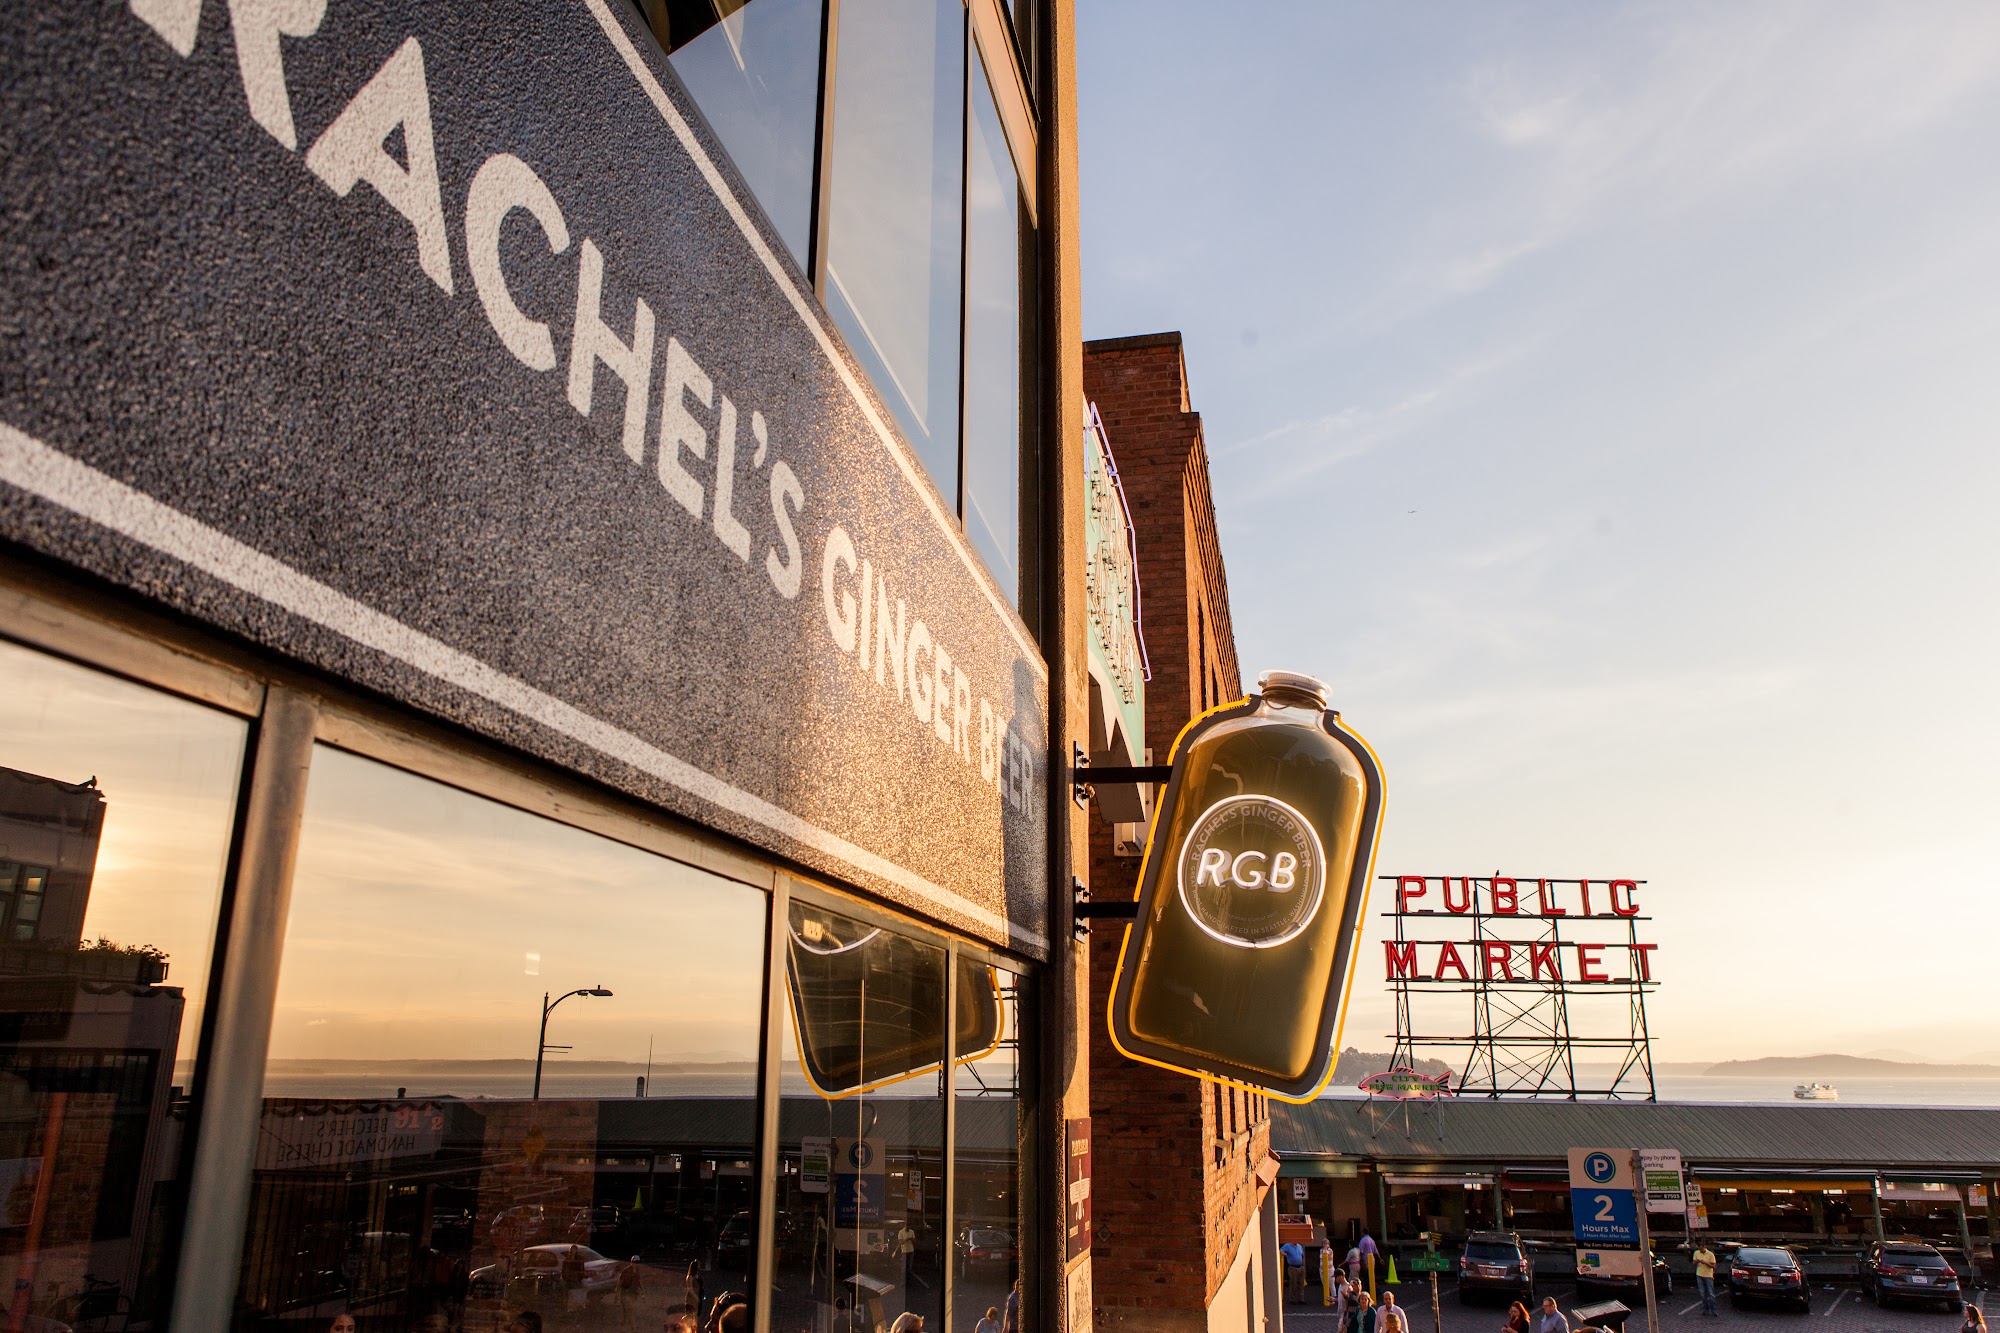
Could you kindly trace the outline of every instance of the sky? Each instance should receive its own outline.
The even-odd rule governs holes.
[[[2000,450],[2000,9],[1977,3],[1259,5],[1253,22],[1217,23],[1218,8],[1157,0],[1085,0],[1077,12],[1085,335],[1095,338],[1180,329],[1211,466],[1244,684],[1271,666],[1314,672],[1382,756],[1389,783],[1381,871],[1643,878],[1661,985],[1649,1004],[1658,1060],[1702,1060],[1825,1051],[2000,1060],[2000,1007],[1991,1003],[1993,942],[2000,939],[1999,566],[1991,550]],[[1377,926],[1364,946],[1346,1040],[1387,1050]]]

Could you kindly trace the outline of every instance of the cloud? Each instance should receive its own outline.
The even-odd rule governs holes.
[[[1222,460],[1257,455],[1255,472],[1234,465],[1232,483],[1249,477],[1249,486],[1231,485],[1231,500],[1256,501],[1286,492],[1299,480],[1363,456],[1419,428],[1468,385],[1493,372],[1511,358],[1513,352],[1475,358],[1381,406],[1346,405],[1313,416],[1296,419],[1241,440],[1223,444],[1212,451],[1212,458]]]
[[[1918,21],[1895,7],[1847,6],[1832,18],[1824,4],[1669,6],[1626,15],[1604,42],[1555,43],[1540,29],[1466,67],[1458,81],[1458,100],[1475,167],[1420,234],[1430,238],[1397,283],[1416,309],[1483,291],[1526,259],[1619,219],[1670,227],[1718,209],[1743,210],[1796,182],[1924,132],[2000,79],[2000,12],[1987,5],[1939,5]]]

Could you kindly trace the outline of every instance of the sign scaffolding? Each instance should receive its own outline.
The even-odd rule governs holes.
[[[1455,1095],[1461,1098],[1553,1097],[1657,1100],[1644,997],[1655,985],[1651,944],[1640,939],[1639,880],[1383,875],[1395,888],[1390,911],[1394,934],[1385,941],[1385,979],[1395,998],[1394,1068],[1440,1058],[1457,1069]]]

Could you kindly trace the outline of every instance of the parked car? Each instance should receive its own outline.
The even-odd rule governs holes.
[[[1732,1304],[1741,1305],[1757,1301],[1787,1302],[1804,1312],[1809,1312],[1811,1307],[1810,1287],[1799,1261],[1790,1250],[1782,1248],[1742,1246],[1735,1251],[1729,1262],[1727,1284]]]
[[[748,1211],[738,1211],[727,1219],[717,1235],[715,1266],[728,1271],[747,1271],[750,1261],[755,1238],[751,1225],[751,1217]]]
[[[625,1264],[580,1244],[552,1243],[523,1248],[507,1260],[472,1270],[468,1278],[474,1293],[537,1308],[565,1309],[568,1302],[557,1297],[580,1291],[586,1301],[603,1298],[615,1292]]]
[[[1644,1282],[1640,1274],[1614,1275],[1597,1272],[1588,1273],[1578,1269],[1576,1299],[1579,1305],[1614,1299],[1621,1301],[1633,1309],[1642,1309],[1644,1302]],[[1673,1276],[1665,1261],[1656,1254],[1651,1257],[1655,1298],[1664,1298],[1672,1295],[1674,1288]]]
[[[1467,1236],[1458,1264],[1458,1290],[1461,1303],[1469,1303],[1474,1295],[1493,1295],[1534,1305],[1532,1264],[1517,1235],[1503,1232],[1474,1232]]]
[[[1884,1308],[1897,1298],[1932,1302],[1955,1306],[1961,1303],[1962,1294],[1956,1273],[1935,1247],[1914,1240],[1872,1244],[1860,1254],[1859,1273],[1862,1290]]]
[[[982,1227],[968,1227],[960,1233],[955,1244],[961,1261],[961,1270],[980,1265],[1010,1265],[1019,1257],[1013,1234],[1002,1229]]]

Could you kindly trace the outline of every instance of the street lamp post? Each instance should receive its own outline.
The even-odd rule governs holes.
[[[601,986],[573,990],[551,1001],[548,992],[544,994],[536,1059],[532,1099],[539,1101],[543,1067],[543,1057],[549,1047],[546,1041],[549,1016],[553,1009],[565,1000],[576,995],[611,997],[614,992]]]

